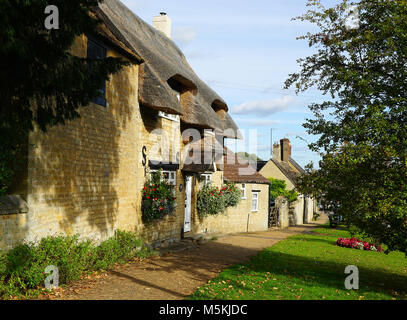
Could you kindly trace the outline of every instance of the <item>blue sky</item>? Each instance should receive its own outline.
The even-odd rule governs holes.
[[[265,160],[270,158],[271,132],[273,128],[273,142],[286,137],[291,140],[293,147],[293,158],[303,166],[312,161],[317,164],[320,157],[307,148],[307,142],[316,141],[316,137],[307,135],[302,125],[306,118],[313,118],[307,107],[311,102],[321,101],[321,95],[315,90],[296,95],[294,90],[283,90],[284,82],[290,73],[300,71],[296,60],[314,53],[304,41],[295,38],[313,30],[313,25],[291,19],[304,13],[306,9],[306,0],[256,0],[248,1],[216,0],[197,1],[175,0],[122,0],[133,12],[149,23],[160,12],[165,12],[172,18],[173,38],[183,51],[189,62],[198,75],[223,97],[228,104],[231,113],[239,128],[243,129],[247,139],[238,146],[239,151],[244,149],[249,152],[255,151],[253,142],[257,139],[258,143],[257,154]],[[249,131],[257,130],[256,137],[253,132],[250,139]]]

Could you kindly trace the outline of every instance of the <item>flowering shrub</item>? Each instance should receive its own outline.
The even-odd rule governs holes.
[[[223,195],[223,191],[216,187],[209,186],[205,186],[198,192],[197,201],[197,207],[198,213],[200,217],[204,217],[208,215],[215,215],[225,211],[226,209],[225,200]]]
[[[173,213],[175,209],[176,203],[175,191],[175,187],[162,179],[162,172],[156,172],[152,174],[151,180],[146,183],[143,189],[142,194],[142,217],[144,222],[151,222],[155,220],[163,219],[165,216]]]
[[[210,215],[216,215],[224,212],[229,207],[237,206],[241,199],[241,193],[239,189],[233,184],[228,183],[220,189],[216,187],[209,186],[205,186],[198,192],[197,201],[197,207],[198,213],[200,217],[204,217]]]
[[[338,246],[348,248],[370,251],[384,252],[381,246],[376,246],[367,242],[359,240],[360,239],[354,238],[349,239],[345,238],[339,238],[336,243]]]
[[[231,183],[227,183],[221,190],[225,199],[225,206],[228,207],[235,207],[238,205],[241,200],[241,191],[236,185]]]

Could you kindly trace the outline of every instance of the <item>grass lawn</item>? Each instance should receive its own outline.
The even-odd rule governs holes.
[[[248,263],[236,265],[223,271],[219,276],[197,290],[189,299],[198,300],[204,299],[239,300],[323,300],[360,300],[407,299],[407,260],[404,254],[397,252],[387,255],[376,252],[370,252],[338,247],[336,241],[338,237],[351,237],[345,229],[332,229],[327,226],[323,226],[313,230],[312,234],[304,234],[291,237],[260,253]],[[347,265],[354,265],[359,268],[360,276],[359,290],[345,290],[344,281],[347,276],[344,272]]]

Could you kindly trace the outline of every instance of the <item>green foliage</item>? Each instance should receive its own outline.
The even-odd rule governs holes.
[[[173,213],[175,209],[176,203],[176,198],[175,196],[176,192],[175,187],[163,179],[162,171],[157,172],[153,172],[150,180],[146,182],[142,192],[142,215],[143,221],[148,223],[153,221],[162,219],[166,216]]]
[[[241,200],[241,191],[237,188],[235,184],[228,183],[220,189],[217,187],[213,187],[208,185],[203,187],[198,193],[197,198],[197,208],[198,214],[201,218],[205,217],[209,215],[216,215],[225,212],[228,207],[236,207]]]
[[[219,188],[206,185],[198,191],[197,199],[197,203],[196,205],[198,213],[201,218],[210,215],[216,215],[225,212],[226,208],[225,204],[225,200]]]
[[[272,178],[268,178],[268,180],[272,183],[270,187],[270,199],[274,200],[280,196],[286,197],[290,203],[296,201],[298,197],[298,193],[294,190],[287,190],[286,182],[283,180],[276,179]]]
[[[0,134],[0,195],[5,193],[10,186],[17,164],[18,157],[13,156],[18,149],[20,141],[14,141],[25,136],[33,127],[33,123],[38,124],[39,128],[45,131],[47,127],[79,117],[78,109],[82,106],[86,106],[98,95],[103,83],[108,80],[110,75],[116,73],[126,64],[122,59],[110,57],[104,60],[81,58],[72,55],[69,51],[75,38],[83,34],[93,35],[98,22],[88,14],[91,3],[86,0],[32,0],[28,1],[18,0],[11,0],[0,1],[0,37],[1,41],[0,52]],[[43,13],[47,5],[56,5],[59,10],[59,30],[45,30],[44,21],[47,16]],[[86,66],[93,65],[91,70]],[[92,3],[101,2],[97,0]]]
[[[236,207],[240,202],[242,197],[241,192],[241,191],[235,184],[227,182],[226,185],[222,187],[221,191],[223,194],[224,199],[226,208],[231,207]]]
[[[407,4],[405,0],[362,0],[357,2],[359,13],[359,28],[353,29],[345,28],[348,1],[344,1],[332,8],[326,8],[317,1],[310,1],[309,6],[314,7],[299,19],[315,23],[319,29],[316,33],[304,36],[310,46],[318,49],[317,53],[304,59],[300,60],[301,72],[290,76],[286,83],[287,88],[294,84],[299,92],[314,87],[327,94],[326,101],[309,105],[314,114],[314,119],[309,119],[304,126],[308,132],[319,136],[318,141],[310,145],[310,149],[323,155],[319,170],[309,169],[309,174],[302,177],[299,186],[300,192],[312,194],[323,202],[326,210],[332,211],[343,216],[347,224],[357,227],[370,237],[388,245],[389,250],[399,250],[407,253],[407,149],[407,85],[406,81],[407,71],[405,67],[407,63]]]
[[[115,263],[125,263],[135,256],[147,256],[152,253],[147,249],[142,249],[143,243],[135,233],[117,231],[115,236],[103,242],[97,246],[90,241],[80,241],[78,236],[66,236],[48,237],[43,239],[38,243],[24,243],[6,253],[0,251],[0,297],[17,296],[38,287],[43,287],[46,276],[44,273],[46,267],[52,265],[58,266],[59,272],[59,284],[63,285],[79,279],[85,273],[100,270],[107,270],[113,267]]]

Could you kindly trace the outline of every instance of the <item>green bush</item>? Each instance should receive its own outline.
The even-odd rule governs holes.
[[[153,253],[147,248],[143,248],[143,243],[136,233],[129,232],[117,231],[115,236],[103,242],[97,246],[90,241],[80,241],[78,236],[66,236],[48,237],[43,239],[38,243],[28,243],[22,244],[7,252],[0,252],[0,297],[17,296],[23,294],[32,289],[43,287],[44,281],[47,276],[44,272],[47,266],[54,265],[58,267],[59,273],[59,284],[63,285],[79,279],[84,273],[102,270],[107,270],[113,267],[115,263],[125,263],[134,257],[146,257]]]
[[[130,233],[118,231],[114,237],[103,242],[96,248],[96,257],[93,268],[95,270],[106,270],[112,267],[116,263],[124,263],[137,255],[137,249],[142,247],[143,244],[142,241],[135,237]]]
[[[227,184],[221,189],[215,187],[209,186],[205,186],[198,192],[197,201],[197,208],[198,214],[201,218],[210,215],[216,215],[225,212],[228,207],[233,207],[237,206],[241,199],[241,191],[233,184]]]

